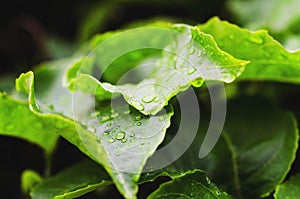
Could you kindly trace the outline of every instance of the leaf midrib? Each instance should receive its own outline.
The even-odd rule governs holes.
[[[236,188],[237,192],[237,194],[238,198],[242,198],[241,187],[239,176],[239,170],[237,162],[237,154],[236,152],[229,136],[226,132],[223,132],[222,134],[222,138],[223,136],[225,142],[228,147],[229,153],[231,154],[232,166],[234,177],[234,184]]]

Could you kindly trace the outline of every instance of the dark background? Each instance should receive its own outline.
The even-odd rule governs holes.
[[[57,53],[47,47],[53,37],[57,38],[67,46],[68,50],[60,56],[66,56],[72,54],[83,41],[80,37],[80,31],[85,19],[95,7],[100,7],[108,4],[104,1],[84,0],[70,1],[72,0],[56,1],[21,1],[11,0],[4,3],[0,6],[0,83],[3,83],[2,79],[5,75],[11,77],[12,85],[15,78],[22,72],[27,71],[42,61],[58,58]],[[195,24],[204,22],[211,17],[216,15],[224,19],[229,19],[229,15],[224,8],[224,1],[220,0],[187,0],[183,1],[179,0],[168,1],[160,0],[145,1],[131,0],[125,0],[121,1],[107,1],[114,8],[109,11],[108,16],[104,23],[97,29],[89,30],[90,34],[98,32],[103,32],[120,28],[130,22],[157,17],[167,17],[172,18],[180,22]],[[43,153],[41,149],[36,146],[19,139],[0,136],[0,188],[1,198],[12,199],[25,197],[21,194],[19,181],[22,171],[29,168],[43,173],[44,164]],[[79,160],[86,158],[76,148],[64,140],[60,140],[57,150],[54,155],[52,173],[55,173]],[[114,188],[110,188],[115,198],[120,197]],[[83,198],[93,198],[92,194],[88,194]],[[148,186],[148,190],[154,189]]]

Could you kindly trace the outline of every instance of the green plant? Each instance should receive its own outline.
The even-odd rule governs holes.
[[[0,134],[22,138],[39,146],[45,151],[46,163],[45,176],[31,170],[24,171],[21,178],[23,192],[33,198],[72,198],[81,196],[97,189],[100,198],[106,187],[113,184],[125,198],[137,198],[138,186],[152,183],[161,185],[148,194],[148,198],[259,198],[297,198],[300,194],[299,173],[288,180],[288,172],[298,173],[299,169],[290,170],[297,153],[299,136],[297,122],[299,118],[299,107],[297,103],[291,105],[290,112],[283,109],[281,102],[290,93],[297,92],[300,81],[300,51],[292,52],[288,51],[265,30],[252,32],[215,17],[203,24],[192,26],[159,21],[134,24],[127,29],[96,35],[80,48],[72,57],[46,62],[19,76],[16,81],[16,90],[10,94],[0,93]],[[201,110],[201,122],[195,136],[192,128],[188,124],[184,130],[184,139],[191,139],[191,144],[181,157],[162,168],[146,165],[147,161],[157,150],[166,146],[176,137],[176,133],[184,119],[180,118],[180,99],[173,96],[186,92],[191,86],[194,90]],[[205,133],[209,125],[210,115],[210,88],[217,89],[217,93],[221,94],[218,82],[224,82],[228,100],[226,120],[220,139],[213,135],[217,145],[207,143]],[[49,175],[51,171],[51,157],[55,150],[59,136],[70,142],[89,158],[55,175]],[[130,71],[134,71],[135,82],[124,84],[119,82],[123,75]],[[199,158],[199,150],[204,144],[207,152]],[[175,155],[175,148],[167,152],[166,159]],[[162,176],[166,177],[162,183],[157,182]]]

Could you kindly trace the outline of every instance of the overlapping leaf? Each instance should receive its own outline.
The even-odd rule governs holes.
[[[201,31],[212,35],[221,49],[231,54],[237,58],[251,61],[250,62],[239,79],[242,80],[268,80],[293,83],[300,83],[300,51],[292,53],[287,51],[282,45],[275,40],[264,30],[253,32],[238,27],[225,21],[222,21],[217,18],[213,18],[206,23],[199,26]]]
[[[184,168],[199,168],[204,170],[213,182],[225,190],[239,198],[257,198],[269,195],[273,191],[277,185],[281,183],[290,169],[292,162],[294,161],[298,145],[298,134],[297,125],[294,118],[291,114],[279,110],[265,101],[258,98],[247,99],[244,98],[233,101],[229,104],[225,127],[220,139],[210,154],[206,157],[202,159],[197,159],[200,146],[199,140],[203,140],[201,132],[191,148],[176,164]],[[201,128],[204,133],[207,128]]]
[[[163,199],[190,198],[194,198],[217,199],[229,199],[233,198],[225,192],[221,191],[212,183],[210,181],[201,170],[196,170],[187,172],[183,176],[173,179],[171,182],[167,182],[161,185],[159,189],[153,192],[148,198],[151,199]]]
[[[277,187],[276,190],[276,192],[274,194],[275,199],[284,199],[288,198],[291,199],[295,199],[299,197],[300,193],[300,176],[298,173],[297,175],[293,176],[286,182],[285,182]]]
[[[88,63],[90,59],[101,60],[96,62],[100,65],[107,65],[110,61],[108,57],[116,58],[117,52],[106,54],[105,49],[109,49],[110,46],[125,46],[132,45],[135,49],[142,48],[160,48],[163,54],[158,58],[156,63],[152,63],[153,72],[145,79],[137,84],[114,85],[107,83],[101,83],[95,78],[86,74],[86,68],[91,67],[91,64],[82,63],[80,67],[78,64],[68,70],[66,78],[68,85],[71,90],[79,89],[88,92],[92,90],[85,87],[86,82],[93,83],[95,89],[93,93],[97,95],[99,89],[115,93],[121,93],[127,102],[144,114],[149,115],[154,115],[158,112],[168,103],[169,99],[181,91],[185,90],[191,85],[198,87],[202,84],[203,80],[215,80],[227,82],[231,82],[242,73],[244,66],[249,62],[236,59],[230,55],[220,50],[211,36],[200,32],[198,28],[185,25],[175,25],[170,29],[149,29],[141,30],[129,33],[130,37],[125,33],[124,40],[120,34],[116,39],[112,38],[102,44],[100,43],[96,50],[97,57],[87,57]],[[170,42],[166,46],[165,42],[157,45],[157,42],[151,43],[142,39],[138,39],[138,43],[136,45],[133,39],[129,45],[127,40],[131,37],[144,37],[150,34],[160,35],[161,37]],[[121,49],[120,54],[127,50]],[[124,66],[120,65],[115,70]]]
[[[127,198],[134,198],[137,191],[137,187],[136,183],[148,158],[152,155],[158,146],[163,140],[166,130],[170,124],[170,118],[173,113],[170,109],[165,113],[158,114],[154,116],[148,117],[143,116],[135,110],[128,110],[123,108],[129,108],[125,106],[108,107],[100,108],[95,112],[86,111],[91,118],[82,118],[82,121],[90,127],[85,127],[80,124],[60,115],[54,114],[50,114],[41,112],[34,95],[34,81],[32,71],[21,75],[17,81],[17,85],[19,89],[28,93],[30,106],[32,111],[39,116],[47,120],[48,129],[57,132],[66,139],[76,146],[83,152],[104,166],[112,178],[120,192]],[[123,164],[118,163],[123,162]]]

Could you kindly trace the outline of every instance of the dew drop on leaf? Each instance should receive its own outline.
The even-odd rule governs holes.
[[[91,118],[94,118],[100,116],[100,112],[98,111],[96,111],[91,114]]]
[[[259,45],[264,43],[264,40],[259,36],[254,35],[250,37],[247,39],[247,40],[252,43],[256,44],[260,44]]]
[[[200,87],[202,84],[203,83],[203,79],[201,78],[197,78],[196,80],[192,81],[191,85],[192,84],[194,87]]]
[[[188,70],[187,74],[190,75],[196,72],[196,69],[194,68],[192,68]]]
[[[129,114],[130,114],[130,110],[127,110],[122,113],[126,115]]]
[[[125,143],[127,140],[127,138],[124,138],[120,141],[123,143]]]
[[[160,100],[159,97],[155,97],[154,102],[158,102]]]
[[[142,98],[142,100],[144,103],[148,103],[152,102],[155,98],[157,96],[150,95],[148,96],[144,96],[146,97]]]
[[[236,39],[235,38],[235,36],[233,35],[229,35],[229,39],[232,40]]]
[[[141,126],[142,124],[142,122],[137,122],[136,124],[137,126]]]
[[[116,139],[118,140],[122,140],[125,136],[125,132],[118,132],[116,135]]]
[[[166,118],[164,116],[160,116],[159,119],[161,121],[162,121]]]
[[[110,127],[111,125],[110,121],[108,124],[107,122],[107,126]]]
[[[207,184],[210,184],[211,182],[209,178],[207,176],[206,179]]]
[[[106,130],[103,134],[104,136],[108,136],[109,134],[108,130],[107,132]]]
[[[143,111],[144,110],[144,106],[140,103],[135,101],[133,101],[131,102],[134,107],[140,111]]]
[[[92,127],[89,127],[86,129],[92,133],[95,133],[96,131],[96,129]]]
[[[140,121],[142,117],[141,115],[138,115],[134,117],[135,122],[136,121]]]
[[[111,118],[108,116],[104,116],[101,118],[101,122],[105,122],[109,120]]]
[[[116,113],[111,114],[111,117],[114,118],[118,117],[119,115],[119,114],[115,112]]]
[[[195,51],[195,49],[192,45],[190,49],[189,48],[189,53],[190,55],[194,53]]]
[[[135,137],[135,135],[136,134],[132,133],[131,132],[130,137]]]
[[[116,142],[115,141],[115,139],[113,138],[111,138],[107,141],[110,143]]]

